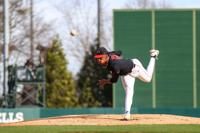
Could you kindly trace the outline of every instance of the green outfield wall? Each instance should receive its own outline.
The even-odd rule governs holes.
[[[160,50],[159,58],[156,63],[156,70],[152,82],[147,84],[142,82],[143,81],[136,80],[134,97],[133,102],[133,107],[138,108],[196,108],[200,107],[200,78],[199,80],[200,72],[200,32],[200,9],[194,9],[150,10],[123,10],[114,10],[113,13],[114,39],[115,50],[122,50],[124,58],[138,58],[143,63],[144,67],[147,67],[149,60],[149,51],[152,47]],[[125,94],[120,81],[114,86],[114,107],[124,107],[124,98]]]

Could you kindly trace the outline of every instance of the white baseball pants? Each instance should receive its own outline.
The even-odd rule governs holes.
[[[135,65],[135,66],[132,70],[132,72],[124,76],[121,76],[121,79],[123,87],[125,91],[125,114],[130,114],[130,113],[132,102],[133,97],[134,93],[134,88],[135,78],[139,78],[141,80],[145,82],[150,82],[152,78],[155,64],[155,58],[152,58],[151,56],[148,66],[146,70],[138,59],[132,59],[132,60]]]

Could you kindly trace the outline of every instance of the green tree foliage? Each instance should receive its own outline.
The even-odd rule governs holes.
[[[61,43],[59,39],[54,39],[56,40],[53,40],[51,48],[48,50],[46,58],[46,103],[47,107],[53,107],[57,108],[64,107],[76,107],[77,105],[77,98],[75,85],[72,75],[68,70],[67,72],[67,62],[64,55],[63,48],[61,48]]]
[[[81,69],[79,74],[78,75],[78,80],[77,84],[79,91],[80,96],[79,97],[79,104],[83,107],[108,107],[112,106],[112,85],[106,85],[104,89],[100,89],[98,85],[98,80],[103,78],[107,78],[108,77],[108,73],[106,69],[102,69],[102,67],[97,64],[93,57],[94,53],[95,52],[97,48],[97,44],[90,46],[90,51],[86,53],[86,54],[83,67]]]

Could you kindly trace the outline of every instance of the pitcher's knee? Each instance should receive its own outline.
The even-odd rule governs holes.
[[[146,83],[150,83],[152,78],[150,77],[144,77],[146,78],[142,77],[139,77],[139,79]]]
[[[151,82],[151,78],[147,78],[144,82],[149,83]]]

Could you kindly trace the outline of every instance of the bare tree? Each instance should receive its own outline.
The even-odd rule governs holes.
[[[172,7],[170,3],[165,0],[158,0],[160,1],[152,0],[129,0],[125,3],[125,7],[128,8],[134,8],[138,9],[139,8],[144,9],[151,8],[155,9],[153,8],[168,8]]]
[[[58,10],[63,14],[66,25],[64,33],[65,31],[66,33],[66,39],[68,44],[69,42],[69,45],[67,46],[69,50],[67,51],[71,51],[73,55],[74,56],[80,61],[82,61],[82,57],[87,50],[88,52],[90,44],[93,43],[94,40],[97,34],[96,23],[97,25],[96,17],[96,6],[95,8],[94,4],[88,4],[88,2],[84,2],[87,0],[72,0],[74,1],[69,1],[65,2],[66,6],[64,6],[64,8],[57,7]],[[79,34],[80,35],[72,37],[69,33],[71,29],[75,29]]]
[[[25,62],[26,59],[30,57],[30,9],[29,5],[25,5],[23,4],[23,0],[13,0],[11,1],[10,2],[10,38],[9,51],[10,60],[12,63],[17,62],[20,60],[22,60]],[[47,45],[49,41],[49,37],[50,39],[53,35],[53,33],[50,25],[48,24],[43,23],[42,18],[40,17],[36,14],[35,13],[33,17],[34,19],[34,27],[33,31],[34,35],[34,42],[33,42],[35,46],[40,43],[41,44]],[[3,32],[1,28],[0,36],[2,39],[2,34]],[[2,42],[0,42],[1,50],[3,45]],[[36,58],[38,56],[36,52],[35,54]],[[2,26],[2,20],[0,23],[1,23]],[[1,16],[1,20],[3,19]],[[1,5],[3,4],[1,3],[0,3]]]
[[[69,56],[74,58],[73,61],[81,65],[82,65],[85,55],[89,50],[91,45],[94,44],[95,39],[97,39],[97,1],[92,1],[92,3],[91,4],[91,0],[69,0],[67,1],[63,0],[61,5],[60,3],[54,6],[58,9],[63,16],[64,22],[66,24],[64,28],[61,28],[65,30],[61,32],[65,33],[65,35],[63,39],[65,45],[64,46]],[[105,28],[104,25],[107,21],[111,21],[112,19],[107,17],[103,17],[105,16],[103,6],[101,6],[101,13],[100,11],[101,17],[101,21],[100,25],[101,31],[100,36],[101,34],[100,43],[101,41],[101,46],[106,46],[108,49],[110,43],[112,39],[112,37],[107,37],[107,33],[105,32],[112,31],[111,28]],[[69,34],[72,29],[75,29],[79,34],[76,36],[72,36]]]

